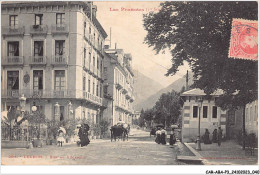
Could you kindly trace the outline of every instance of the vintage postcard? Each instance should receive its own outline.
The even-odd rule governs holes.
[[[1,7],[1,165],[176,165],[181,166],[194,165],[258,165],[258,2],[251,1],[115,1],[2,1]],[[236,169],[241,173],[258,173],[258,169]],[[202,173],[216,173],[209,169]],[[224,173],[237,173],[232,170]]]

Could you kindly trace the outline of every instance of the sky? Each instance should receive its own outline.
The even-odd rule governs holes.
[[[158,11],[160,2],[156,1],[133,2],[129,1],[121,2],[110,2],[106,1],[100,2],[95,1],[93,5],[97,5],[97,18],[107,33],[108,35],[107,40],[110,40],[110,28],[111,26],[111,48],[115,48],[115,42],[118,49],[123,49],[125,53],[131,53],[133,58],[133,69],[137,70],[147,76],[151,78],[165,87],[171,84],[171,83],[184,75],[188,69],[188,65],[180,67],[179,71],[176,75],[167,77],[165,76],[166,70],[172,66],[170,52],[166,52],[165,54],[160,54],[156,55],[156,52],[146,44],[144,44],[144,39],[147,33],[144,29],[143,24],[143,15],[151,11]],[[129,8],[138,9],[144,9],[144,11],[130,11],[122,10],[122,8],[129,9]]]

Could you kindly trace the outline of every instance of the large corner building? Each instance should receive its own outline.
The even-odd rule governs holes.
[[[31,107],[34,105],[45,114],[48,119],[53,120],[60,120],[77,118],[81,119],[85,118],[95,123],[99,122],[103,115],[103,111],[108,107],[103,97],[104,77],[104,71],[110,69],[108,67],[104,70],[105,55],[104,46],[104,42],[107,35],[99,22],[96,18],[97,7],[92,2],[64,1],[44,2],[10,2],[2,3],[2,10],[1,19],[2,23],[1,48],[2,52],[1,56],[2,60],[1,64],[2,112],[14,107],[19,106],[19,99],[23,94],[26,98],[26,110],[31,112]],[[114,74],[117,83],[123,83],[119,73]],[[130,60],[132,56],[124,54],[124,60]],[[119,97],[119,92],[114,91],[117,95],[114,96],[115,100]],[[132,106],[125,102],[124,105],[129,105],[132,111]],[[130,94],[132,90],[124,89]],[[55,110],[59,110],[59,115],[54,115],[58,112]],[[122,110],[128,113],[131,110]],[[130,95],[129,99],[131,100],[132,95]],[[114,115],[118,115],[116,111]],[[119,106],[123,109],[124,106]],[[127,115],[122,115],[123,118]]]

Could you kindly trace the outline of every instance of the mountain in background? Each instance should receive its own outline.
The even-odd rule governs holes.
[[[159,83],[153,80],[140,72],[136,70],[134,70],[134,94],[135,98],[134,105],[135,110],[140,111],[141,108],[138,108],[137,104],[141,103],[141,102],[157,92],[162,89],[163,89],[163,86]]]
[[[139,112],[142,108],[145,109],[143,110],[152,108],[163,93],[166,93],[171,91],[174,90],[177,92],[180,92],[183,86],[186,87],[186,75],[181,78],[178,79],[171,84],[165,88],[162,89],[157,92],[157,91],[147,98],[143,100],[142,100],[138,103],[136,103],[135,110],[139,110]],[[190,86],[193,82],[193,76],[191,72],[189,72],[189,78],[188,85]],[[144,88],[145,90],[147,89],[145,88]]]

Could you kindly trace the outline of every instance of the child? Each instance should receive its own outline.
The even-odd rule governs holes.
[[[58,131],[59,135],[57,139],[59,145],[57,145],[62,147],[62,143],[65,142],[64,135],[63,131],[61,130]]]

